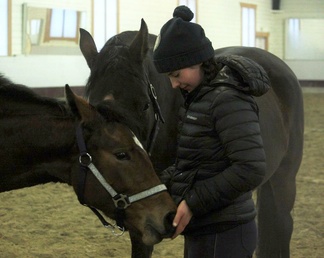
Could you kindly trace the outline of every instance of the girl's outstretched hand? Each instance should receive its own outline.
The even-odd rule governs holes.
[[[185,200],[184,200],[182,201],[181,201],[177,209],[177,212],[174,218],[173,222],[173,226],[176,227],[176,230],[173,236],[172,235],[172,239],[176,238],[179,234],[181,234],[190,221],[192,217],[192,213]]]

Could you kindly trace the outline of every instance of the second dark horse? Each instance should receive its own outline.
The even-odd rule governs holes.
[[[296,193],[296,176],[302,159],[303,145],[303,127],[304,129],[302,91],[295,75],[291,70],[282,60],[270,53],[260,49],[243,47],[229,47],[214,51],[216,56],[229,55],[233,54],[248,57],[263,66],[270,78],[272,88],[263,96],[255,99],[259,105],[261,129],[267,158],[267,177],[257,191],[257,199],[259,239],[256,256],[269,258],[273,257],[290,258],[290,241],[293,229],[293,221],[290,213],[293,209]],[[86,88],[86,94],[92,104],[106,99],[110,100],[130,113],[139,122],[131,127],[145,147],[150,146],[151,135],[154,130],[155,121],[159,118],[156,112],[154,101],[150,97],[150,84],[154,86],[165,122],[161,127],[156,139],[151,158],[156,170],[160,171],[173,163],[175,158],[176,142],[177,112],[182,99],[178,91],[173,90],[167,77],[157,73],[151,60],[152,50],[156,37],[148,32],[146,23],[142,20],[140,31],[129,31],[121,33],[111,38],[99,53],[91,36],[87,31],[81,30],[80,48],[90,68],[91,72]],[[150,257],[152,253],[152,247],[144,246],[134,233],[130,232],[132,243],[132,257]]]

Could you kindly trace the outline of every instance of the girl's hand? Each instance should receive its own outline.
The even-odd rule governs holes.
[[[176,230],[173,236],[172,235],[172,239],[176,238],[179,234],[181,234],[190,221],[192,217],[192,213],[185,200],[181,201],[177,209],[177,212],[173,221],[173,226],[176,227]]]

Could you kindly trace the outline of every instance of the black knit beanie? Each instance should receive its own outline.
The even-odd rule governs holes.
[[[154,48],[153,59],[154,64],[158,72],[165,73],[174,71],[201,63],[208,60],[214,56],[214,50],[210,41],[205,35],[204,30],[200,25],[190,22],[194,15],[190,9],[186,6],[179,6],[174,10],[173,17],[161,29],[160,33],[157,38]]]

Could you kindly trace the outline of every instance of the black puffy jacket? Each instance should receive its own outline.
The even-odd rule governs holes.
[[[177,157],[175,166],[166,171],[172,173],[169,188],[171,194],[177,203],[185,199],[193,214],[193,218],[184,233],[193,233],[198,234],[225,230],[230,227],[247,222],[255,218],[256,212],[252,197],[252,191],[261,183],[265,176],[266,164],[258,117],[258,108],[253,96],[261,96],[269,90],[269,79],[264,69],[250,59],[238,56],[227,56],[216,59],[223,67],[214,80],[207,85],[199,86],[187,96],[184,107],[180,111],[180,118]]]

